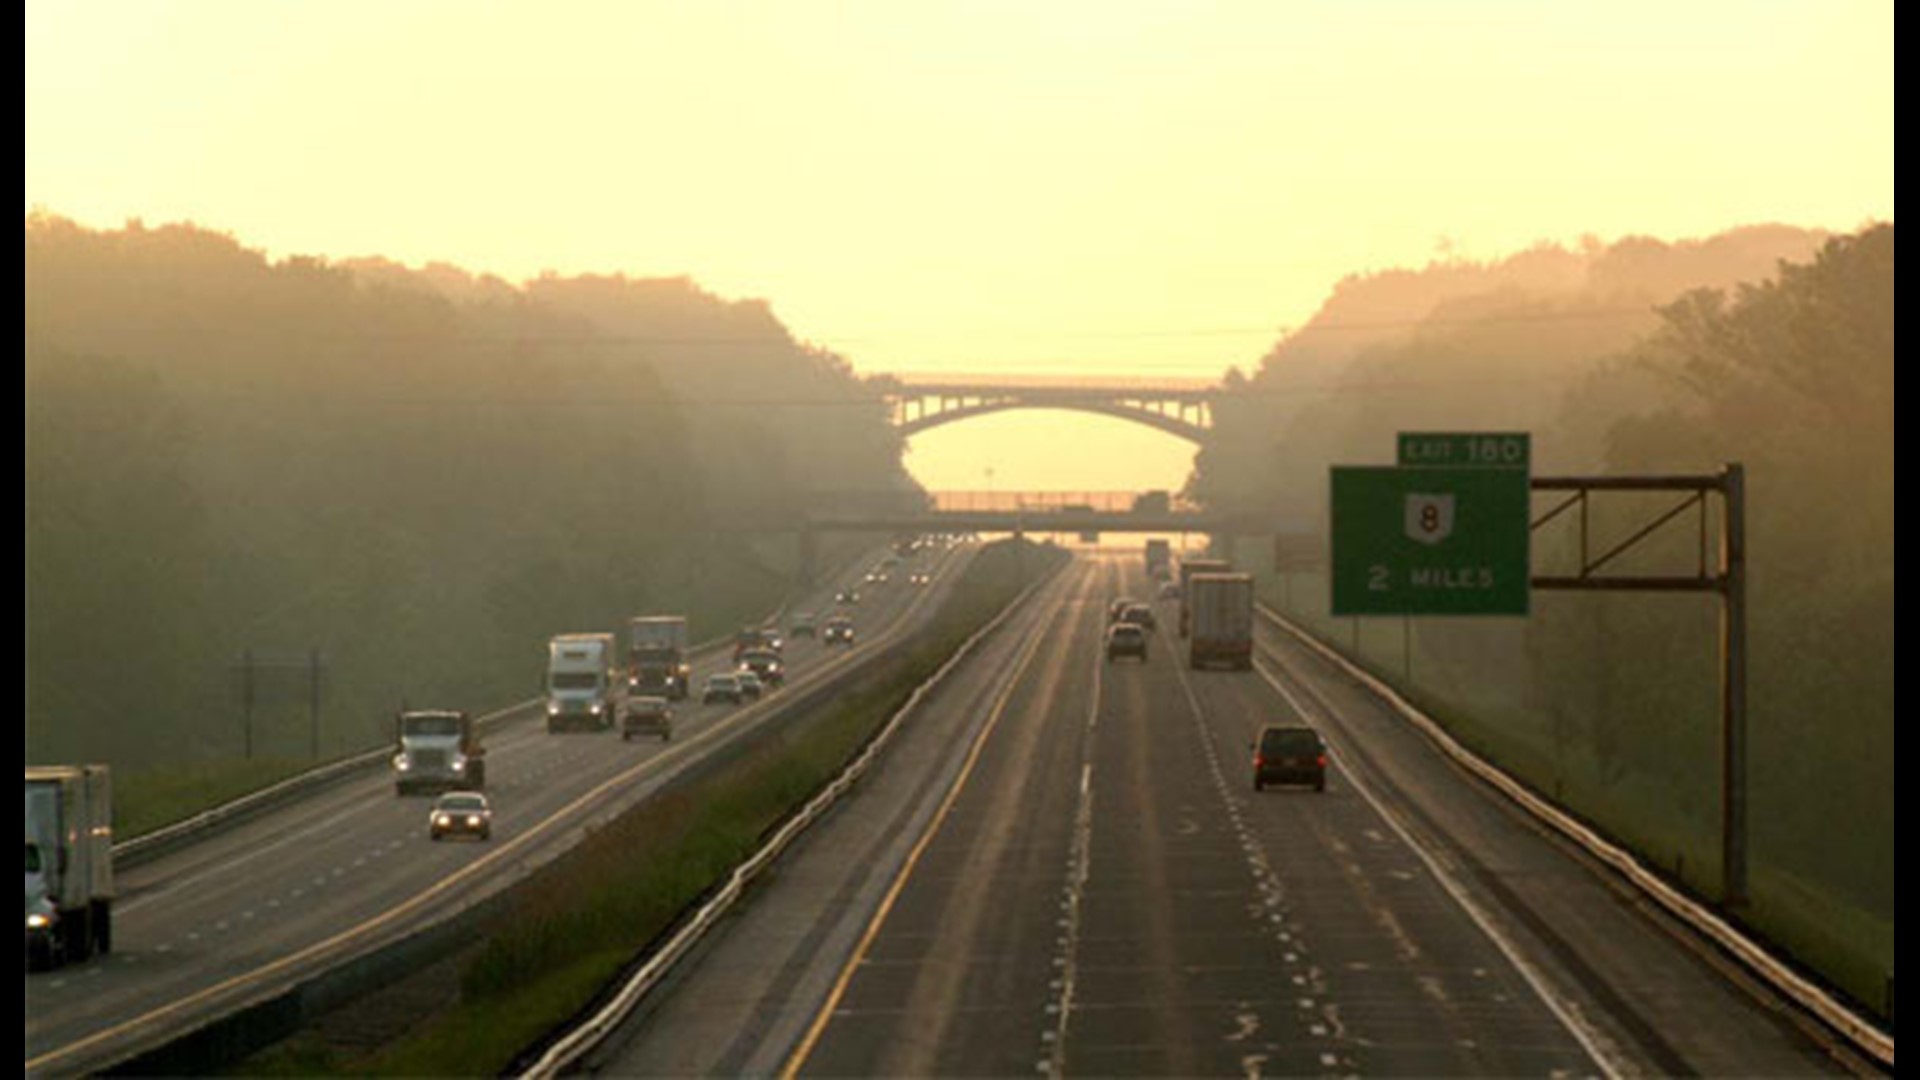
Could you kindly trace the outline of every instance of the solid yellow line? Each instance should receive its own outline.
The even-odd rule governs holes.
[[[1012,676],[1001,691],[987,720],[973,742],[966,760],[954,783],[897,874],[803,1039],[781,1071],[782,1080],[792,1080],[813,1052],[851,982],[921,858],[957,801],[1017,687],[1047,636],[1041,629],[1057,620],[1066,607],[1061,607],[1036,625]]]
[[[650,757],[598,785],[486,855],[470,863],[426,889],[366,921],[255,968],[176,999],[162,1006],[26,1060],[27,1072],[44,1069],[140,1028],[154,1025],[305,964],[358,939],[367,938],[416,915],[443,896],[466,885],[468,881],[504,864],[522,849],[595,801],[644,775],[662,772],[708,743],[721,740],[735,728],[743,711],[723,718],[694,737]],[[825,662],[802,677],[806,684],[816,683],[850,663],[852,655]],[[922,591],[886,628],[889,635],[927,603],[928,593]]]

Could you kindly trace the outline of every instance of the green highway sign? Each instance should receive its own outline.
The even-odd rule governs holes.
[[[1403,467],[1509,468],[1530,469],[1530,435],[1526,433],[1399,433],[1397,440],[1397,463]]]
[[[1529,471],[1526,467],[1467,467],[1334,467],[1331,471],[1331,514],[1332,614],[1339,616],[1379,615],[1527,615],[1530,583]],[[1446,441],[1481,437],[1440,436],[1415,452],[1450,447],[1472,453],[1472,444]],[[1409,449],[1402,436],[1401,455]]]

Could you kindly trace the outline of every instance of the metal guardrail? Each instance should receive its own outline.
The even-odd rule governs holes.
[[[239,824],[261,813],[289,803],[360,772],[390,762],[394,751],[392,744],[386,744],[307,770],[287,779],[112,846],[112,856],[116,867],[134,866],[196,842],[223,829]],[[540,703],[537,696],[476,718],[483,733],[505,724],[509,718]],[[687,652],[690,660],[704,659],[730,647],[734,637],[730,632],[691,646]],[[768,623],[781,619],[793,604],[788,598],[760,621]]]
[[[643,1000],[737,903],[750,884],[831,808],[865,775],[908,717],[947,676],[1058,572],[1058,567],[1011,600],[995,619],[968,638],[931,677],[921,684],[854,761],[775,832],[763,846],[733,871],[726,882],[637,970],[603,1006],[550,1046],[524,1073],[524,1077],[545,1078],[558,1076],[604,1042]]]
[[[232,824],[277,803],[288,801],[324,783],[335,781],[359,769],[386,763],[391,753],[390,747],[382,747],[319,768],[138,839],[115,847],[118,856],[127,844],[148,859],[169,845],[190,843],[215,827]],[[297,1001],[318,981],[308,980],[219,1016],[211,1024],[138,1050],[131,1061],[203,1060],[194,1054],[212,1054],[204,1060],[221,1062],[234,1045],[235,1033],[261,1021],[261,1014]],[[376,922],[387,922],[404,917],[435,896],[444,895],[459,887],[464,876],[492,864],[490,856],[444,879],[420,896],[398,905]],[[410,933],[370,953],[348,958],[350,963],[362,965],[363,974],[348,977],[349,982],[380,966],[379,956],[391,949],[406,950],[416,935]],[[322,956],[365,934],[366,926],[331,937],[305,950],[300,956]],[[721,635],[689,650],[690,656],[703,657],[725,652],[732,644],[732,635]],[[496,726],[515,714],[539,704],[536,697],[480,718],[483,723]],[[813,699],[782,696],[769,702],[776,714]],[[601,796],[629,777],[628,773],[602,784],[577,802]],[[44,1063],[53,1058],[71,1058],[75,1051],[68,1047],[29,1061],[29,1073],[35,1073],[35,1060]],[[85,1067],[82,1071],[113,1067],[114,1062],[109,1058]],[[321,982],[344,969],[338,964],[318,974]],[[284,1022],[284,1012],[264,1020],[269,1026]],[[826,673],[832,681],[842,664],[830,664]],[[778,619],[789,605],[784,603],[766,619]],[[273,962],[269,967],[284,967],[301,957]],[[244,980],[236,978],[214,989],[224,989]],[[98,1043],[104,1035],[96,1035],[82,1042]],[[697,746],[700,738],[689,741],[685,747]],[[549,823],[541,823],[533,832],[544,830]],[[178,1000],[162,1012],[180,1007]],[[186,1046],[182,1057],[173,1051]]]
[[[1502,794],[1537,822],[1549,828],[1610,869],[1669,914],[1725,952],[1782,997],[1799,1007],[1852,1047],[1890,1070],[1895,1067],[1894,1036],[1774,955],[1764,943],[1740,931],[1717,912],[1684,893],[1642,863],[1637,856],[1538,795],[1509,774],[1464,747],[1439,724],[1384,683],[1312,635],[1262,604],[1257,608],[1264,618],[1371,691],[1459,766]]]

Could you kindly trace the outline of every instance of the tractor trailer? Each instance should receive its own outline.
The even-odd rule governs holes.
[[[404,796],[418,791],[485,790],[485,749],[472,717],[462,711],[406,711],[397,715],[395,721],[396,753],[392,761],[397,795]]]
[[[1183,559],[1179,566],[1179,580],[1181,592],[1181,606],[1178,630],[1180,636],[1186,637],[1190,635],[1193,609],[1190,588],[1191,579],[1197,574],[1209,573],[1214,574],[1231,572],[1231,565],[1228,561],[1215,559]]]
[[[110,771],[105,764],[71,766],[30,766],[25,768],[25,913],[27,962],[32,967],[49,967],[111,951],[112,867],[112,817]]]
[[[628,674],[630,695],[659,696],[674,700],[685,700],[689,694],[691,670],[688,660],[688,625],[686,617],[677,615],[634,616],[629,622]]]
[[[548,733],[575,730],[604,731],[612,729],[617,701],[615,637],[612,633],[582,633],[556,636],[550,640],[546,687]]]
[[[1195,573],[1188,582],[1187,609],[1192,612],[1190,642],[1190,665],[1196,669],[1221,664],[1244,670],[1252,668],[1253,607],[1254,583],[1251,575],[1243,573]]]

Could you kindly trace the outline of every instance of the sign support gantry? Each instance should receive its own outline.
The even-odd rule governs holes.
[[[1729,463],[1716,475],[1611,477],[1537,477],[1531,480],[1532,491],[1569,493],[1566,498],[1529,526],[1535,533],[1571,511],[1577,511],[1579,570],[1573,574],[1533,576],[1532,588],[1567,591],[1686,592],[1716,593],[1721,597],[1719,695],[1721,708],[1722,902],[1732,908],[1748,903],[1747,676],[1749,654],[1747,624],[1746,496],[1743,464]],[[1602,574],[1603,569],[1691,510],[1698,510],[1698,560],[1693,573],[1666,575]],[[1590,510],[1594,495],[1680,493],[1681,500],[1597,557],[1591,553]],[[1717,558],[1710,567],[1709,496],[1718,493],[1722,503]]]

